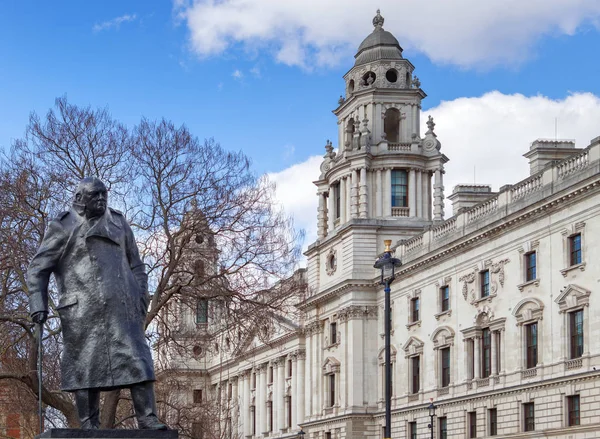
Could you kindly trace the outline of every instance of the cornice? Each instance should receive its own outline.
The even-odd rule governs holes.
[[[303,311],[307,310],[310,307],[320,303],[325,302],[344,293],[354,288],[371,289],[372,290],[376,288],[370,281],[358,280],[347,280],[343,285],[331,288],[306,299],[306,300],[295,305],[297,308]]]

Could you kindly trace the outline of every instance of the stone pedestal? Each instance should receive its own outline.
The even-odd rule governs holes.
[[[178,439],[178,430],[152,430],[130,429],[102,429],[94,430],[72,429],[50,429],[35,437],[36,439],[41,438],[72,439],[161,439]]]

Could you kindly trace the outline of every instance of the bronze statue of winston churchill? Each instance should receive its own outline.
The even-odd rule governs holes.
[[[61,361],[62,390],[74,393],[82,429],[99,429],[99,404],[100,392],[120,388],[130,388],[139,429],[167,429],[157,418],[154,391],[155,377],[150,349],[145,339],[144,324],[149,300],[147,275],[130,227],[121,213],[107,207],[107,188],[98,178],[84,178],[78,186],[72,208],[62,213],[49,224],[40,247],[29,265],[27,283],[29,291],[30,313],[34,322],[43,324],[48,314],[48,286],[50,275],[54,274],[59,294],[56,308],[61,321],[64,345]]]

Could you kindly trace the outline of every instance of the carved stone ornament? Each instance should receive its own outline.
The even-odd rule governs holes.
[[[327,275],[332,276],[335,272],[337,269],[337,250],[333,249],[330,249],[326,256],[326,271]]]
[[[459,278],[459,282],[463,282],[462,293],[464,300],[467,300],[468,292],[468,288],[469,290],[468,284],[472,284],[475,280],[477,271],[473,271],[473,272],[467,274]]]
[[[338,320],[341,322],[347,322],[348,320],[359,319],[373,319],[377,318],[377,306],[350,306],[343,309],[338,312]]]

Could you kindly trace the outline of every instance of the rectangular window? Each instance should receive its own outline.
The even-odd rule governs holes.
[[[287,408],[287,428],[292,428],[292,398],[293,397],[289,396],[286,398]]]
[[[538,352],[537,337],[537,323],[533,323],[525,326],[526,330],[526,365],[527,369],[534,368],[536,367],[538,360],[537,356]]]
[[[256,413],[255,406],[252,406],[251,409],[251,420],[252,436],[256,436]]]
[[[335,322],[331,322],[330,325],[330,344],[336,344],[337,342],[337,323]]]
[[[419,392],[420,388],[420,356],[416,356],[411,358],[411,373],[412,371],[411,393],[415,394]]]
[[[487,297],[489,296],[490,292],[490,275],[489,270],[485,270],[485,271],[480,272],[480,287],[481,296],[482,298]]]
[[[450,383],[450,348],[449,347],[441,349],[442,375],[442,387],[448,387]]]
[[[251,386],[252,389],[256,389],[257,377],[256,373],[252,373],[252,379]]]
[[[440,294],[441,312],[445,312],[449,310],[450,309],[449,298],[449,288],[448,286],[444,286],[440,288]]]
[[[476,438],[477,436],[476,412],[469,412],[468,415],[468,432],[469,438]]]
[[[202,402],[202,389],[194,389],[193,392],[193,403],[198,404]]]
[[[288,361],[288,377],[292,377],[293,371],[293,363],[291,359],[289,360]]]
[[[332,407],[334,406],[336,401],[335,392],[335,385],[336,383],[334,374],[330,374],[332,375],[329,375],[329,406]]]
[[[417,439],[417,423],[415,422],[409,422],[409,438],[412,439]]]
[[[268,431],[271,432],[273,431],[273,407],[272,402],[267,402],[268,414]]]
[[[489,328],[482,329],[482,343],[481,356],[482,354],[481,363],[481,377],[484,378],[491,376],[491,333]]]
[[[206,299],[199,299],[197,303],[196,316],[196,323],[199,324],[206,324],[208,321],[208,300]]]
[[[580,310],[569,313],[570,325],[570,358],[572,359],[581,357],[583,354],[584,343],[583,324],[583,310]]]
[[[419,298],[415,298],[411,299],[411,323],[413,323],[419,321],[419,315],[420,307]]]
[[[523,406],[524,431],[535,431],[535,414],[534,403],[524,403]]]
[[[231,400],[232,398],[233,390],[233,386],[230,382],[228,385],[228,400]]]
[[[497,434],[497,410],[496,408],[492,408],[488,410],[489,430],[489,435],[492,436],[496,436]]]
[[[580,425],[580,395],[572,395],[567,398],[568,420],[568,426],[573,426]]]
[[[447,418],[445,417],[440,417],[438,418],[439,432],[439,438],[442,439],[447,439]]]
[[[572,266],[582,263],[581,240],[581,234],[577,234],[570,237],[569,238],[570,265]]]
[[[336,219],[340,218],[341,208],[340,209],[341,203],[341,196],[340,183],[338,182],[333,185],[333,193],[335,205],[334,208],[335,219]]]
[[[391,186],[392,200],[392,207],[408,207],[408,181],[407,172],[403,170],[391,170],[391,180],[392,188]]]
[[[274,373],[273,366],[269,366],[268,373],[268,384],[272,384],[273,382],[273,377]]]
[[[537,256],[536,257],[536,252],[530,252],[525,255],[526,277],[525,281],[534,281],[537,277],[537,269],[536,271],[537,264],[536,260]]]
[[[325,432],[325,439],[331,439],[331,432]]]

